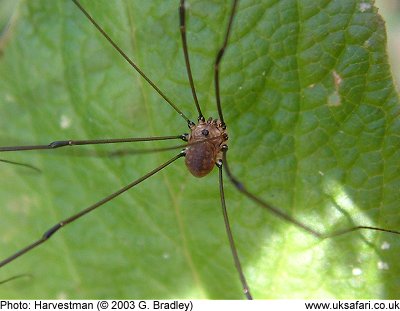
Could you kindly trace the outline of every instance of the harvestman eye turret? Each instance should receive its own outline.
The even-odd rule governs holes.
[[[224,35],[224,41],[216,56],[214,66],[214,82],[218,119],[210,118],[206,121],[200,108],[198,101],[192,76],[186,37],[185,0],[181,0],[179,8],[180,30],[187,74],[198,115],[198,121],[197,125],[190,120],[149,78],[118,46],[82,6],[78,0],[72,0],[79,9],[113,47],[164,100],[173,109],[185,120],[189,127],[190,133],[186,134],[152,137],[107,139],[85,140],[68,140],[56,141],[49,144],[39,145],[0,147],[0,152],[52,149],[70,146],[102,144],[131,143],[146,141],[154,141],[180,139],[186,141],[184,145],[155,149],[149,151],[159,151],[183,149],[181,152],[148,173],[79,212],[57,223],[49,229],[38,239],[0,262],[0,267],[2,267],[47,241],[50,237],[62,228],[89,213],[159,172],[180,158],[185,156],[185,163],[190,173],[196,177],[203,177],[210,173],[215,165],[218,167],[220,199],[226,230],[233,259],[243,291],[247,299],[253,299],[244,274],[231,230],[226,207],[222,172],[224,168],[230,181],[238,191],[267,211],[307,232],[317,238],[322,239],[341,235],[361,229],[366,229],[398,234],[400,231],[368,226],[357,226],[331,233],[325,234],[318,232],[308,225],[299,221],[284,211],[272,205],[250,192],[232,173],[229,166],[227,156],[228,149],[227,144],[228,137],[226,125],[223,116],[219,85],[219,74],[221,61],[228,44],[229,37],[239,0],[233,0],[228,23]],[[13,279],[19,276],[14,276],[5,281]]]

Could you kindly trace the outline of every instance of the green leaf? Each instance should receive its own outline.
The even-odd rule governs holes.
[[[241,0],[221,70],[221,98],[229,135],[228,157],[231,169],[250,191],[318,231],[329,232],[359,224],[400,230],[399,201],[399,104],[387,62],[384,24],[372,1],[340,0],[274,0],[253,1]],[[44,244],[1,269],[0,280],[25,272],[32,275],[0,285],[2,298],[244,298],[230,252],[220,208],[217,171],[202,179],[193,178],[180,160],[165,170],[87,216],[65,227]],[[185,121],[126,63],[70,1],[21,1],[0,65],[0,145],[43,144],[56,140],[134,137],[181,134],[188,131]],[[240,194],[226,179],[225,184],[228,209],[238,250],[254,298],[398,298],[400,236],[368,231],[350,233],[345,236],[319,241],[291,223],[285,222]],[[52,225],[97,201],[172,157],[176,152],[119,157],[96,157],[91,152],[127,148],[115,145],[94,148],[80,147],[50,151],[3,153],[1,158],[32,164],[42,169],[41,175],[20,167],[1,164],[0,258],[5,258],[38,238]],[[83,5],[117,43],[176,105],[194,121],[197,117],[186,76],[180,39],[177,1],[82,1]],[[187,9],[188,45],[199,99],[206,116],[217,117],[213,80],[213,62],[222,42],[232,1],[191,0]],[[133,148],[172,145],[167,142],[134,144]]]

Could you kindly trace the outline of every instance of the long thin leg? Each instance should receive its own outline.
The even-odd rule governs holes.
[[[9,263],[13,261],[22,255],[28,252],[45,242],[54,234],[60,229],[71,223],[108,202],[118,196],[140,183],[163,169],[175,161],[180,158],[186,155],[183,151],[168,161],[162,164],[153,170],[122,188],[99,201],[94,204],[71,216],[59,222],[45,232],[42,237],[31,244],[20,250],[14,254],[5,259],[0,262],[0,267],[2,267]]]
[[[15,275],[6,279],[0,281],[0,285],[4,284],[11,281],[21,278],[28,277],[26,278],[30,278],[33,276],[29,274],[17,274],[19,275]]]
[[[237,178],[233,176],[229,167],[227,159],[227,155],[228,147],[225,145],[223,148],[223,162],[229,179],[238,190],[252,200],[263,207],[267,209],[279,217],[285,220],[294,224],[308,232],[317,237],[322,237],[322,235],[308,226],[298,221],[292,217],[281,210],[267,203],[261,199],[257,197],[248,191],[245,187]]]
[[[67,146],[84,145],[129,142],[156,141],[174,139],[180,139],[184,141],[188,141],[188,134],[183,134],[178,136],[151,137],[145,138],[133,138],[115,139],[93,140],[74,140],[76,141],[69,140],[52,142],[48,145],[19,146],[0,147],[0,152],[15,151],[38,150],[42,150],[53,149]],[[106,152],[102,153],[97,151],[96,152],[82,155],[110,156],[117,156],[139,154],[168,151],[186,148],[190,146],[201,144],[207,141],[212,141],[220,139],[220,135],[215,137],[209,138],[199,141],[183,144],[167,147],[144,149],[137,149],[121,150],[110,152]],[[9,163],[26,166],[39,171],[40,173],[40,170],[30,165],[6,160],[0,160],[0,162],[4,162]]]
[[[14,165],[16,165],[28,168],[33,170],[39,173],[41,173],[41,170],[34,166],[29,164],[18,162],[2,159],[0,159],[0,162],[6,163]]]
[[[232,6],[232,8],[227,28],[225,35],[223,44],[217,54],[214,67],[214,80],[215,86],[216,100],[219,117],[220,120],[223,125],[225,125],[224,121],[223,116],[220,97],[219,76],[219,70],[221,60],[227,47],[229,37],[230,33],[238,2],[238,0],[234,0]]]
[[[166,147],[155,148],[143,149],[120,149],[109,152],[110,151],[89,151],[85,150],[85,151],[80,150],[80,151],[73,154],[75,156],[81,156],[86,157],[84,156],[107,157],[116,157],[128,155],[133,155],[151,153],[169,151],[173,150],[184,149],[191,146],[202,144],[207,141],[212,141],[220,139],[221,135],[216,137],[209,138],[202,140],[189,143],[172,146]],[[182,140],[187,141],[187,134],[183,134]],[[186,135],[186,138],[183,136]]]
[[[240,261],[234,241],[228,217],[225,200],[223,183],[222,166],[223,164],[221,160],[217,165],[219,169],[219,184],[221,203],[223,216],[224,218],[225,226],[232,254],[237,271],[239,274],[240,280],[242,284],[243,291],[247,299],[252,300],[252,296],[244,274],[242,269]]]
[[[189,125],[193,124],[185,114],[165,95],[147,76],[117,45],[104,30],[92,17],[81,5],[78,0],[72,0],[73,2],[104,37],[114,48],[141,76],[150,84],[153,88],[180,116],[186,120]]]
[[[121,143],[135,142],[154,141],[160,141],[165,140],[178,139],[187,140],[187,134],[181,134],[183,135],[167,136],[148,137],[136,138],[107,139],[85,140],[71,140],[55,141],[45,145],[39,145],[17,146],[10,146],[0,147],[0,152],[15,151],[39,150],[48,149],[52,149],[59,148],[67,146],[88,145],[106,144]]]
[[[221,136],[217,136],[217,137],[208,138],[203,140],[184,144],[167,147],[156,148],[146,149],[138,149],[120,150],[113,152],[104,154],[107,156],[112,156],[131,155],[158,152],[168,151],[186,148],[192,146],[200,144],[202,144],[207,141],[213,141],[217,140],[221,138]]]
[[[371,230],[384,232],[396,234],[400,235],[400,231],[393,230],[376,227],[368,226],[357,226],[342,230],[331,232],[333,233],[321,233],[313,229],[307,225],[297,220],[283,211],[266,202],[260,198],[256,196],[247,190],[243,184],[233,175],[229,167],[227,159],[227,152],[228,148],[225,144],[222,149],[223,153],[223,162],[229,179],[236,188],[242,193],[260,206],[268,210],[277,216],[295,225],[318,238],[323,239],[334,237],[346,234],[354,231],[361,230]]]
[[[187,45],[186,32],[186,28],[185,5],[185,0],[181,0],[180,3],[179,11],[180,21],[180,30],[183,48],[184,55],[185,59],[185,63],[192,93],[197,111],[198,111],[198,120],[204,120],[204,117],[201,111],[196,92],[193,80],[190,63],[188,50]]]

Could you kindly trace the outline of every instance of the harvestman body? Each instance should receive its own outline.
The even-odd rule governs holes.
[[[227,47],[230,32],[238,3],[238,0],[233,0],[231,12],[223,43],[216,57],[214,67],[214,77],[216,100],[219,117],[218,119],[209,118],[206,122],[201,111],[197,98],[191,71],[186,39],[185,0],[181,0],[179,9],[180,23],[180,29],[187,72],[194,100],[198,114],[198,125],[188,119],[139,68],[113,41],[81,5],[77,0],[72,0],[90,21],[115,49],[154,89],[187,123],[190,129],[191,133],[173,136],[134,138],[87,140],[74,140],[56,141],[46,145],[0,147],[0,152],[29,150],[52,149],[68,146],[81,145],[106,144],[147,141],[181,139],[188,142],[184,145],[161,149],[166,150],[184,148],[179,154],[143,176],[78,213],[59,222],[45,232],[41,238],[0,262],[0,268],[45,242],[61,228],[96,209],[160,171],[181,157],[185,157],[185,163],[191,174],[197,177],[202,177],[210,173],[215,165],[219,168],[219,185],[222,210],[231,251],[233,258],[241,283],[246,298],[252,299],[241,265],[230,227],[226,208],[223,183],[222,171],[224,167],[229,179],[240,192],[260,206],[284,220],[293,224],[320,239],[337,236],[361,229],[367,229],[399,234],[400,232],[386,229],[368,226],[358,226],[328,234],[323,234],[315,230],[251,193],[246,188],[232,173],[228,165],[227,156],[227,144],[228,137],[221,106],[219,86],[219,69],[221,60]]]
[[[194,177],[203,177],[211,172],[215,164],[220,165],[222,164],[222,149],[227,148],[225,144],[228,138],[225,126],[223,126],[220,120],[214,120],[210,118],[205,122],[202,118],[197,125],[190,125],[191,132],[189,135],[188,142],[193,145],[186,148],[185,164]],[[202,144],[193,144],[200,141],[204,141]],[[208,138],[211,140],[204,140]]]

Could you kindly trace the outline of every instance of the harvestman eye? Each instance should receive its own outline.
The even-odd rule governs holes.
[[[62,228],[88,214],[129,190],[135,191],[134,187],[169,166],[180,158],[184,157],[187,169],[194,176],[199,178],[207,176],[216,166],[218,170],[220,202],[214,202],[221,205],[229,246],[232,254],[232,263],[235,267],[241,284],[243,293],[247,299],[252,299],[250,288],[241,264],[240,255],[240,250],[236,247],[228,216],[225,198],[223,174],[224,169],[229,180],[240,193],[268,212],[308,233],[318,239],[330,238],[349,233],[361,229],[378,231],[400,235],[399,231],[369,226],[357,226],[334,232],[322,233],[314,229],[309,225],[298,220],[277,207],[270,204],[262,198],[252,193],[233,173],[229,165],[228,156],[228,136],[229,126],[224,119],[223,110],[224,104],[220,94],[220,78],[221,66],[224,55],[229,46],[230,33],[234,30],[234,19],[238,8],[239,0],[233,0],[228,22],[224,31],[223,41],[216,55],[213,69],[214,75],[214,86],[218,116],[211,116],[206,120],[197,97],[195,85],[191,70],[186,31],[185,0],[180,1],[179,10],[180,32],[187,75],[197,115],[197,123],[194,122],[174,103],[163,92],[114,41],[83,7],[78,0],[71,0],[108,42],[112,45],[115,50],[153,89],[178,116],[184,120],[183,125],[188,126],[190,132],[166,136],[148,137],[130,137],[126,138],[75,140],[70,139],[55,141],[41,145],[8,146],[0,147],[0,153],[34,150],[52,150],[65,147],[88,145],[127,143],[136,143],[148,141],[182,140],[186,143],[164,148],[156,148],[145,151],[146,152],[173,150],[180,150],[176,155],[144,175],[89,206],[77,213],[58,222],[46,230],[41,237],[0,262],[0,268],[11,263],[19,257],[29,252],[45,242]],[[12,280],[20,276],[13,276],[5,281]],[[14,164],[30,166],[16,162]],[[8,160],[1,160],[5,162],[13,162]]]

